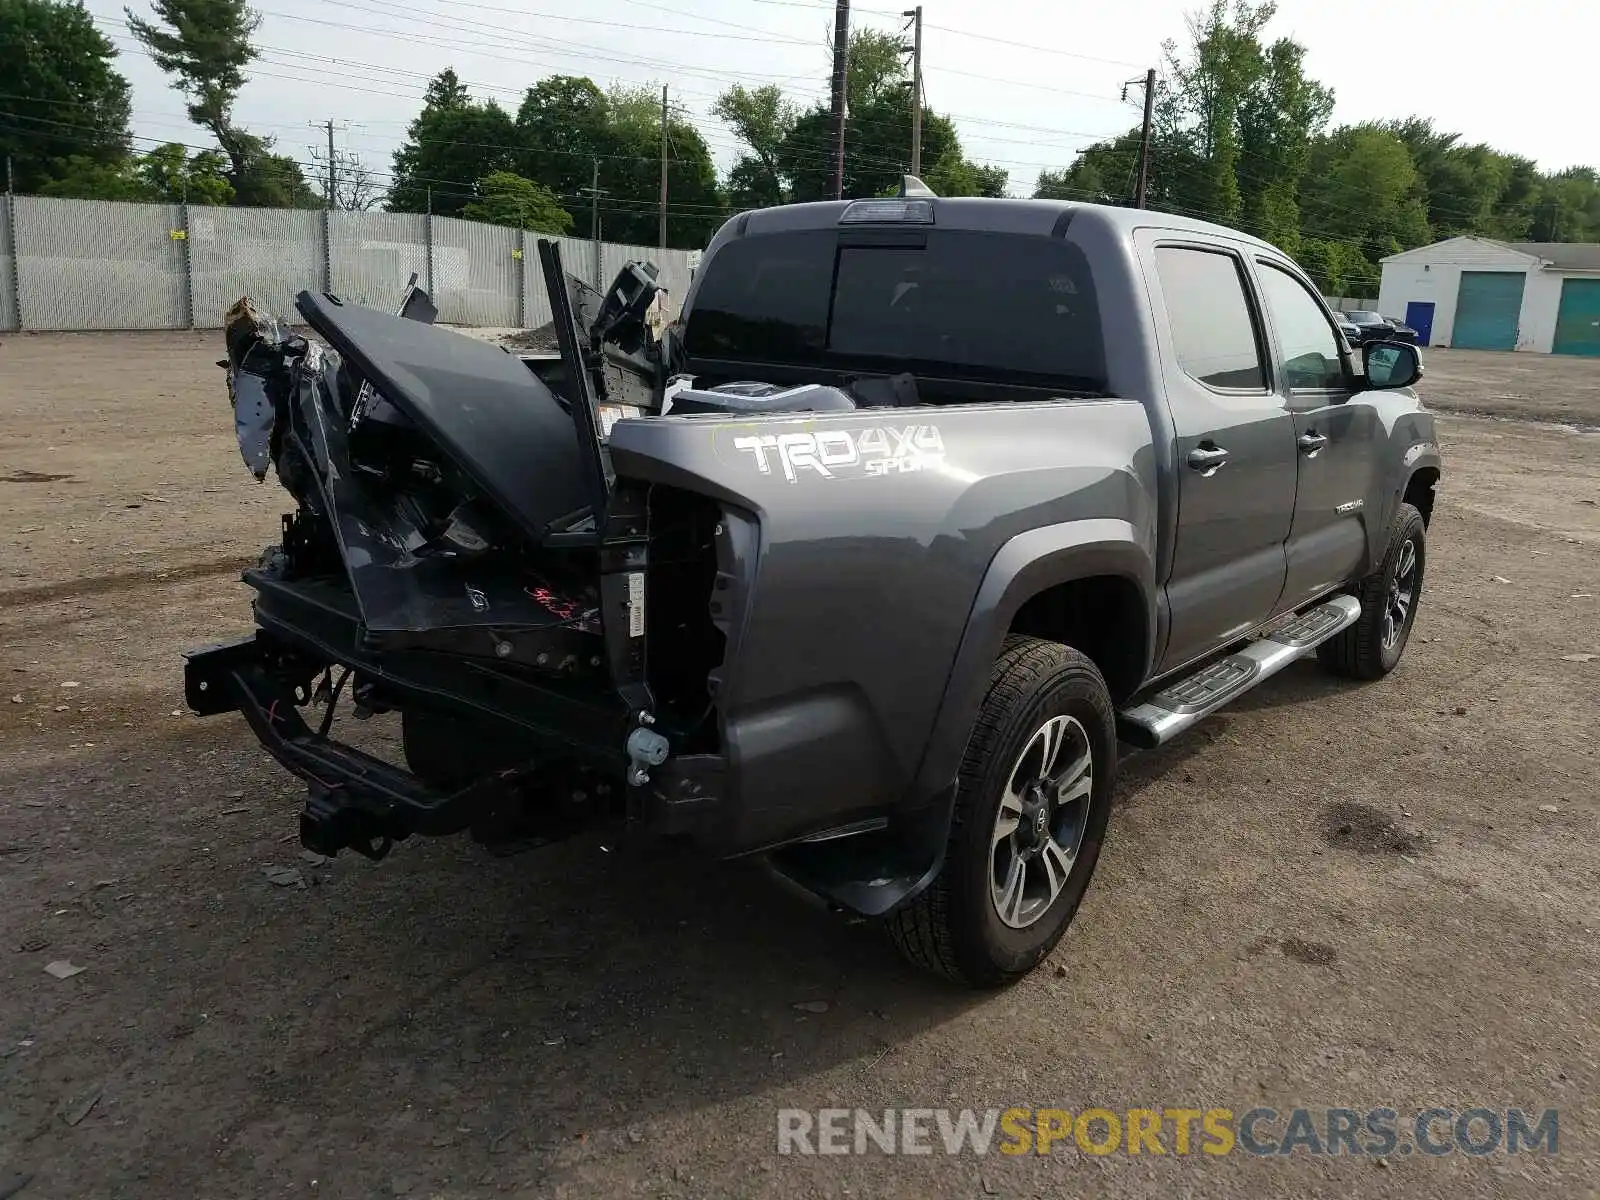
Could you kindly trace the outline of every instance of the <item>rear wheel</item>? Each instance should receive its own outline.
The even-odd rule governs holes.
[[[1357,622],[1317,648],[1320,662],[1337,675],[1373,681],[1388,674],[1398,663],[1408,641],[1421,592],[1425,562],[1425,524],[1419,511],[1409,503],[1400,503],[1392,521],[1385,554],[1377,569],[1362,580],[1353,591],[1363,607]]]
[[[972,986],[1000,986],[1026,974],[1056,945],[1077,910],[1095,866],[1107,824],[1117,760],[1113,710],[1105,682],[1091,660],[1067,646],[1030,638],[1011,638],[996,663],[959,775],[954,816],[942,872],[923,894],[889,918],[889,933],[901,952],[916,965]]]

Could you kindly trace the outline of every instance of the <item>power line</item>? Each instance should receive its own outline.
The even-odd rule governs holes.
[[[382,88],[332,82],[325,79],[311,79],[297,75],[286,75],[257,69],[252,73],[261,77],[308,83],[366,93],[404,98],[420,98],[426,84],[406,85],[420,89],[416,95],[409,95]],[[1075,131],[975,118],[974,122],[1021,130],[1033,130],[1054,135],[1062,134],[1102,141],[1119,135],[1112,132]],[[380,65],[292,51],[287,52],[298,56],[363,70],[388,70],[394,73],[414,74],[420,81],[432,78],[421,73],[403,72],[395,68],[385,68]],[[1011,167],[1052,168],[1060,165],[1058,161],[1016,160],[989,157],[990,164]],[[904,167],[904,161],[865,157],[855,153],[850,158],[856,165],[886,169]],[[826,153],[826,148],[820,143],[800,139],[792,144],[803,152]],[[302,69],[298,64],[282,63],[264,56],[268,64],[285,66],[292,70]],[[744,144],[727,138],[719,144],[742,149]],[[150,58],[149,52],[136,45],[131,52]],[[518,149],[514,146],[482,144],[487,148]],[[572,153],[587,157],[592,156],[584,152],[549,151],[553,153]],[[703,131],[699,131],[703,141],[713,144]],[[1034,141],[1023,142],[1018,140],[1017,144],[1038,144]],[[113,40],[133,40],[113,35]],[[601,156],[619,158],[634,156]],[[277,52],[277,48],[263,48]]]
[[[479,199],[476,182],[418,177],[410,182],[429,185],[432,192],[438,195],[472,199]],[[1197,218],[1248,233],[1237,224],[1230,224],[1215,211],[1164,202],[1155,211]],[[608,199],[601,210],[626,215],[642,215],[655,207],[646,200]],[[674,204],[669,209],[686,218],[732,215],[730,210],[720,205]],[[101,127],[80,125],[43,118],[33,118],[0,112],[0,121],[17,120],[96,133],[104,132]],[[1346,244],[1362,244],[1367,240],[1319,228],[1300,225],[1300,234]],[[214,151],[214,147],[202,146],[130,134],[132,140],[160,144],[179,145],[190,151]],[[559,201],[595,200],[592,190],[586,187],[576,194],[553,193]],[[1064,192],[1091,202],[1103,201],[1101,196],[1082,189],[1060,188]],[[1184,166],[1173,172],[1192,181],[1205,179],[1196,168]],[[391,172],[373,172],[391,179],[401,178]],[[307,169],[306,163],[290,158],[302,171]],[[17,132],[37,132],[24,129]]]
[[[304,21],[421,44],[452,44],[450,39],[424,34],[409,34],[392,30],[378,30],[346,23],[323,21],[285,13],[272,13],[273,16]],[[660,4],[649,3],[645,0],[624,0],[629,3],[735,29],[758,31],[762,40],[780,40],[799,45],[812,44],[801,39],[788,38],[769,30],[761,30],[757,27],[703,17]],[[950,117],[974,124],[1104,140],[1121,136],[1116,133],[1094,133],[1055,129],[951,113]],[[1091,61],[1115,64],[1116,60],[1054,49],[943,26],[929,25],[929,29],[938,29],[958,37],[968,37]],[[698,73],[707,78],[747,78],[750,73],[729,73],[704,70],[685,64],[636,56],[610,56],[615,61],[644,66],[661,66],[679,73]],[[344,0],[328,0],[337,6],[408,21],[418,20],[414,9],[400,9],[384,0],[376,0],[385,7],[376,9]],[[563,55],[568,53],[564,46],[604,59],[609,56],[595,53],[596,47],[528,34],[528,38],[539,44],[539,49],[549,54]],[[331,86],[383,95],[399,96],[400,93],[331,82],[324,78],[306,80],[298,76],[272,75],[266,72],[255,72],[268,77],[300,82],[315,82],[322,86]],[[492,30],[498,35],[493,42],[474,41],[458,43],[477,53],[484,53],[477,48],[486,44],[498,46],[505,44],[504,30],[481,22],[460,21],[456,23]],[[989,159],[995,165],[1013,167],[1054,168],[1058,163],[1023,160]],[[1443,217],[1453,216],[1469,220],[1481,215],[1476,211],[1455,210],[1430,203],[1429,211]],[[520,11],[468,0],[439,0],[440,3],[511,13]],[[414,75],[419,78],[431,78],[420,72],[412,73],[375,64],[350,64],[369,71],[374,70],[399,75]],[[1281,171],[1287,165],[1269,156],[1241,148],[1241,156],[1257,159]],[[827,4],[803,4],[795,0],[757,0],[762,2],[827,11]],[[900,164],[884,159],[869,159],[853,156],[853,161],[862,166],[886,168]],[[1018,81],[1007,81],[1088,98],[1106,100],[1111,98],[1088,93],[1081,93]],[[619,26],[624,23],[585,18],[569,18],[583,23]],[[985,135],[989,140],[1019,144],[1038,144],[1036,140],[1006,139]],[[953,69],[945,69],[950,73],[986,79],[995,78]],[[322,57],[284,49],[279,52],[317,60]],[[720,145],[743,149],[742,142],[724,140]],[[898,15],[888,10],[858,10],[858,12],[881,13],[886,16]],[[818,151],[822,148],[801,143],[800,148],[807,152]],[[1382,194],[1373,189],[1353,189],[1375,197]],[[672,32],[712,35],[707,31],[677,30]],[[553,14],[534,13],[529,15],[567,19]],[[497,88],[501,92],[515,93],[516,89]],[[526,63],[525,57],[505,60]],[[1067,150],[1081,151],[1082,147],[1063,147]],[[105,18],[96,18],[104,23],[117,24]],[[702,139],[709,145],[714,144],[702,134]],[[338,59],[322,59],[322,61],[346,62]],[[297,70],[297,64],[281,64]],[[707,93],[686,93],[682,94],[707,96]]]
[[[435,194],[477,198],[476,182],[417,176],[412,182],[431,185]],[[613,199],[606,202],[603,209],[611,211],[638,212],[648,211],[653,207],[648,200]],[[8,118],[99,133],[98,128],[40,118],[17,117],[13,114],[0,114],[0,121]],[[677,204],[672,206],[673,210],[685,215],[729,212],[722,205]],[[1216,221],[1218,215],[1214,212],[1168,204],[1164,210]],[[133,140],[165,144],[175,144],[192,151],[207,151],[215,148],[132,135]],[[1325,230],[1302,227],[1302,233],[1343,241],[1348,238]],[[583,201],[591,198],[590,189],[585,188],[576,194],[555,194],[558,200]],[[1099,195],[1080,189],[1061,189],[1085,199],[1098,201]],[[1179,171],[1191,179],[1204,179],[1191,168],[1183,168]],[[376,171],[372,173],[391,179],[401,179],[394,172]],[[304,169],[305,163],[290,159]],[[452,191],[451,186],[466,190]]]
[[[1064,135],[1096,139],[1106,139],[1118,136],[1114,131],[1095,132],[1072,130],[1007,121],[968,114],[951,112],[945,114],[948,118],[966,123],[1055,135]],[[426,80],[433,77],[421,72],[411,72],[385,66],[317,55],[283,48],[263,46],[265,50],[357,67],[363,70],[376,70],[396,74],[403,74]],[[345,23],[290,16],[291,19],[306,20],[337,28],[361,32],[402,41],[415,42],[416,36],[398,31],[375,30]],[[302,82],[316,82],[323,86],[341,87],[347,90],[365,91],[391,95],[395,93],[348,84],[336,83],[322,79],[313,81],[287,77]],[[479,88],[510,94],[522,94],[527,90],[478,83]],[[1055,164],[1018,160],[991,160],[1006,165],[1046,167]],[[499,58],[525,65],[526,59],[487,54],[484,57]],[[744,77],[736,74],[716,73],[721,77],[737,80]],[[692,93],[679,89],[679,94],[709,97],[708,93]],[[465,48],[474,49],[483,43],[471,42],[462,44]],[[449,44],[451,39],[432,38],[433,41]],[[502,38],[491,44],[504,45],[506,41]],[[134,52],[148,54],[135,46]],[[254,72],[269,77],[276,77],[264,72]],[[674,68],[678,64],[665,64]]]
[[[1027,43],[935,24],[925,24],[924,29],[933,29],[963,37],[1044,53],[1112,66],[1137,68],[1143,65],[1139,63],[1094,56],[1031,43]]]
[[[543,12],[484,3],[479,0],[434,0],[438,4],[548,20],[562,21],[622,29],[638,29],[637,23],[614,21],[556,13]],[[660,34],[705,37],[737,41],[782,42],[803,46],[815,46],[816,42],[769,32],[748,36],[741,36],[710,30],[691,30],[653,25],[650,29],[651,36]],[[695,15],[653,4],[644,6],[684,16]],[[715,23],[732,28],[745,29],[749,27],[719,21]]]

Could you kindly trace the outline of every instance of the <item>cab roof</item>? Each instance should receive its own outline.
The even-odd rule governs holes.
[[[1262,240],[1226,226],[1161,211],[1055,200],[972,197],[911,197],[932,206],[934,229],[1048,236],[1062,232],[1070,224],[1089,222],[1126,239],[1135,229],[1153,227],[1218,236],[1265,249],[1276,249]],[[857,199],[793,204],[749,211],[731,219],[717,237],[765,234],[835,227]]]

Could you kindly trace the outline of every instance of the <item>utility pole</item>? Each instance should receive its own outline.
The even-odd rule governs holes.
[[[833,49],[832,97],[832,115],[834,127],[834,137],[831,191],[834,199],[842,199],[844,184],[844,161],[847,108],[847,73],[849,26],[849,0],[836,0],[836,16]]]
[[[309,122],[311,127],[325,132],[327,151],[326,209],[337,208],[336,173],[336,159],[334,137],[336,129],[349,129],[348,125],[332,118],[322,122]]]
[[[314,127],[325,129],[327,141],[327,163],[326,206],[329,210],[335,207],[336,185],[336,174],[334,154],[334,120],[330,117],[327,121],[320,123],[315,123]]]
[[[600,161],[597,156],[593,161],[592,183],[590,187],[580,189],[580,194],[588,195],[591,199],[591,236],[593,244],[593,271],[594,285],[597,290],[601,287],[602,260],[601,249],[601,232],[599,212],[599,203],[600,197],[609,193],[599,187],[599,171]]]
[[[667,242],[668,165],[668,86],[663,84],[662,90],[661,123],[660,211],[659,216],[659,248],[665,250]]]
[[[1143,115],[1135,201],[1135,207],[1142,209],[1147,207],[1149,160],[1153,115],[1153,105],[1156,89],[1156,69],[1148,70],[1144,79],[1128,81],[1123,87],[1123,99],[1126,100],[1127,87],[1142,85],[1144,90]]]
[[[6,158],[6,184],[5,203],[6,251],[10,259],[12,311],[18,331],[24,328],[21,296],[20,259],[17,244],[16,200],[12,159],[9,154]]]
[[[912,9],[901,14],[913,18],[914,26],[913,44],[911,48],[913,68],[912,85],[912,140],[910,174],[921,178],[921,143],[923,96],[922,77],[922,6]]]

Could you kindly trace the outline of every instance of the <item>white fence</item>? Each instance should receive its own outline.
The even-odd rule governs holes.
[[[245,294],[276,315],[293,316],[293,298],[300,290],[327,290],[349,301],[385,308],[395,303],[412,271],[431,295],[445,324],[536,328],[552,319],[537,256],[536,232],[422,214],[238,208],[70,200],[8,195],[0,206],[0,331],[217,328],[228,306]],[[558,237],[566,269],[602,287],[631,259],[648,259],[659,268],[667,315],[675,315],[690,281],[689,252],[602,242],[598,280],[592,242]],[[1328,298],[1333,309],[1374,309],[1375,299]]]
[[[7,195],[0,207],[0,331],[217,328],[231,303],[247,294],[266,310],[292,318],[294,295],[303,290],[328,290],[346,300],[386,308],[396,303],[412,271],[439,307],[440,322],[470,326],[538,327],[552,318],[537,254],[537,232],[421,214],[235,208],[86,201]],[[594,244],[583,239],[558,238],[566,270],[602,287],[629,259],[646,259],[658,266],[668,314],[675,314],[690,280],[688,251],[602,243],[603,279],[595,280]]]

